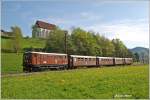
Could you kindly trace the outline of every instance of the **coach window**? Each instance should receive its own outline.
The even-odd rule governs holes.
[[[91,61],[91,58],[89,58],[89,61]]]
[[[80,58],[78,58],[78,61],[80,61]]]
[[[81,58],[79,58],[79,61],[81,61]]]
[[[89,60],[87,59],[89,58],[85,58],[85,61]]]
[[[84,61],[84,58],[81,58],[81,61]]]
[[[78,61],[80,61],[80,58],[78,58]]]
[[[81,60],[83,59],[79,58],[80,61],[83,61]]]
[[[75,57],[74,59],[75,63],[77,59]]]

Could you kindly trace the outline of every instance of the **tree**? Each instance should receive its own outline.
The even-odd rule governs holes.
[[[107,38],[103,36],[101,36],[97,34],[97,43],[99,46],[99,50],[101,51],[100,54],[101,52],[100,56],[113,56],[115,48],[114,50],[114,46],[111,41]]]
[[[134,58],[136,62],[139,62],[139,54],[138,53],[134,53]]]
[[[36,26],[38,25],[32,25],[32,37],[35,38],[36,38],[37,35],[36,34],[40,32],[40,29]]]
[[[11,27],[12,32],[13,36],[13,46],[14,50],[18,55],[18,53],[21,49],[21,45],[22,33],[21,28],[17,27],[19,26],[13,26],[15,27]]]
[[[50,34],[46,42],[45,50],[48,52],[52,52],[65,53],[65,32],[59,28],[57,26],[57,28],[50,32]]]
[[[87,32],[83,30],[80,28],[77,28],[73,29],[71,36],[73,45],[75,48],[76,48],[74,53],[76,54],[85,55],[96,55],[97,50],[98,46],[96,43],[96,41],[92,32]]]
[[[128,57],[129,52],[127,48],[123,43],[121,40],[117,39],[113,39],[112,42],[114,44],[115,50],[114,55],[117,57]]]
[[[99,33],[95,34],[94,32],[90,31],[86,31],[80,28],[73,28],[71,34],[66,34],[67,42],[67,50],[69,54],[87,55],[100,56],[108,56],[125,57],[132,57],[133,55],[127,48],[123,43],[123,42],[118,39],[113,39],[112,41],[107,38],[103,36],[100,36]],[[46,42],[45,50],[48,52],[60,52],[65,53],[65,32],[59,28],[58,27],[53,31],[51,32],[49,37]]]

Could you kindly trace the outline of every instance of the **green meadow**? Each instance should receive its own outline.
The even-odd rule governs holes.
[[[17,53],[1,53],[1,72],[4,73],[16,73],[24,71],[23,70],[22,61],[23,53],[15,54]]]
[[[77,69],[73,70],[53,71],[42,72],[38,72],[28,75],[6,76],[1,78],[1,94],[2,98],[9,99],[62,99],[74,99],[74,98],[78,99],[82,98],[83,99],[95,99],[104,98],[102,99],[109,98],[125,98],[144,99],[148,99],[149,97],[149,82],[148,65],[135,66],[131,65],[129,66],[105,67],[99,68],[97,68]]]

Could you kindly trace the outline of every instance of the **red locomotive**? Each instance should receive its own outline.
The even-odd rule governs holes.
[[[89,56],[73,55],[62,54],[58,53],[52,53],[36,52],[25,52],[23,56],[23,70],[31,72],[32,71],[36,71],[48,69],[71,69],[84,66],[89,67],[97,67],[102,66],[115,65],[119,65],[132,64],[132,58],[121,58],[109,57],[105,57]]]
[[[68,61],[67,54],[51,53],[35,52],[26,52],[25,54],[24,52],[23,59],[23,66],[24,66],[23,70],[26,71],[33,71],[45,69],[49,68],[53,68],[62,69],[67,67],[68,65]]]

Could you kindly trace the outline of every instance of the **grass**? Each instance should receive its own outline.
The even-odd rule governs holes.
[[[22,58],[23,54],[21,53],[18,54],[14,53],[1,53],[1,72],[4,73],[11,73],[22,72],[23,69],[22,64]]]
[[[46,43],[46,40],[44,39],[32,38],[28,38],[30,39],[24,39],[22,40],[23,48],[33,47],[34,48],[44,48]]]
[[[29,47],[36,48],[41,48],[45,47],[45,44],[46,40],[44,39],[28,38],[23,38],[21,41],[21,47],[24,48],[31,48]],[[11,43],[13,42],[12,39],[8,38],[1,38],[1,48],[6,49],[11,49],[12,47]]]
[[[30,75],[22,76],[16,76],[2,77],[1,84],[1,88],[2,92],[1,94],[2,98],[25,99],[61,99],[67,99],[76,98],[80,99],[80,98],[84,99],[99,98],[136,98],[134,99],[143,98],[148,99],[148,94],[149,96],[148,89],[149,91],[148,74],[148,65],[138,66],[134,66],[130,65],[132,66],[109,67],[97,68],[79,69],[73,70],[55,71],[43,72]],[[118,97],[115,96],[117,95]]]

